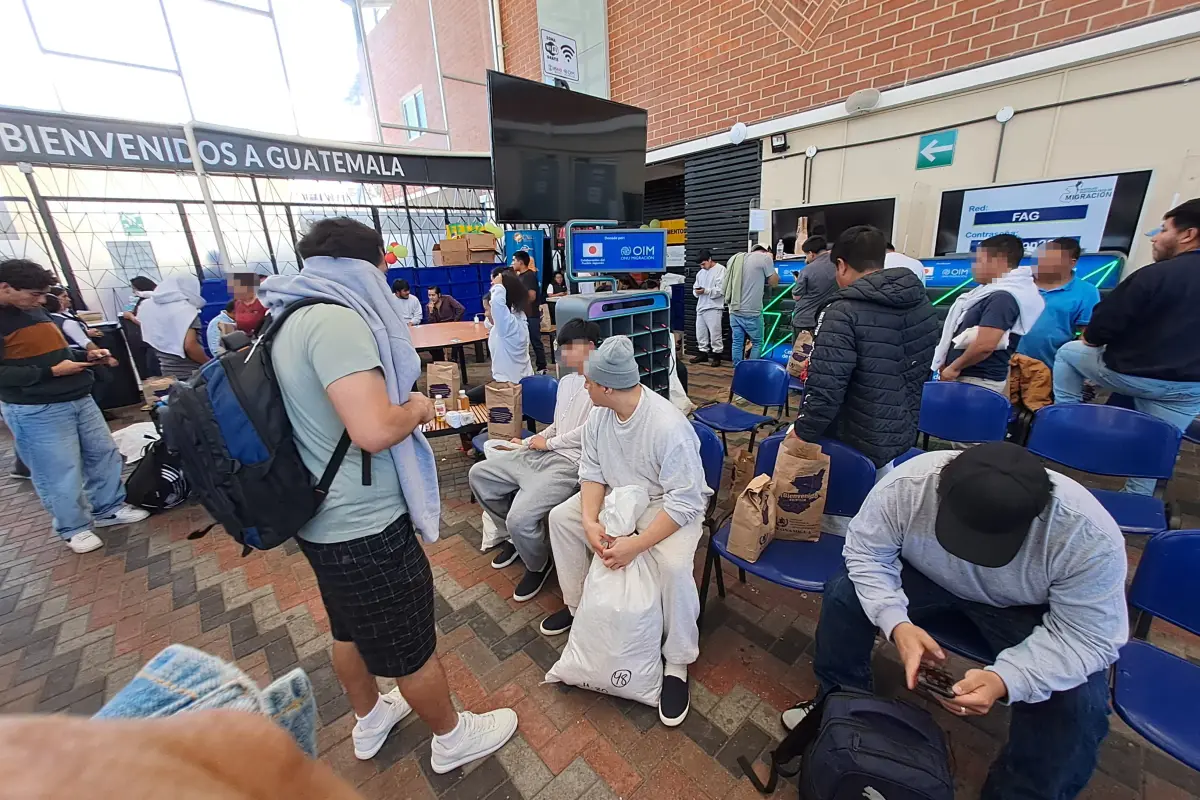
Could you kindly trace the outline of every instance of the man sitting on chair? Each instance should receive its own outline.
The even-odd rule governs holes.
[[[525,575],[515,588],[513,599],[518,602],[530,601],[542,588],[551,570],[549,543],[545,525],[548,512],[578,490],[583,427],[593,406],[585,387],[584,364],[600,341],[600,330],[596,323],[578,317],[565,323],[559,330],[557,339],[564,364],[576,371],[561,378],[558,384],[553,423],[541,433],[527,439],[512,441],[516,451],[511,453],[493,453],[485,460],[474,465],[469,472],[469,484],[474,495],[500,531],[511,538],[502,544],[492,562],[492,568],[503,569],[520,557],[526,568]]]
[[[960,452],[940,451],[921,455],[892,470],[873,490],[850,524],[844,549],[845,569],[826,583],[817,633],[814,669],[823,692],[837,686],[871,690],[871,652],[878,628],[898,649],[909,689],[916,689],[919,667],[945,661],[944,649],[920,625],[951,613],[976,628],[990,649],[991,666],[968,670],[952,687],[954,698],[937,700],[957,716],[985,715],[998,700],[1013,706],[1008,742],[992,766],[980,796],[985,800],[1074,798],[1088,782],[1108,727],[1108,670],[1129,635],[1125,600],[1126,554],[1120,528],[1089,491],[1066,476],[1045,469],[1034,454],[1011,443],[992,442]],[[813,709],[811,701],[784,712],[783,725],[792,729]]]
[[[549,534],[566,608],[543,620],[540,629],[544,635],[562,634],[571,628],[593,552],[610,569],[622,569],[643,553],[654,562],[661,584],[664,631],[663,655],[666,664],[659,708],[660,718],[668,727],[681,724],[689,709],[687,669],[699,653],[699,595],[692,570],[710,490],[705,481],[697,434],[688,419],[665,398],[641,386],[632,340],[620,335],[609,337],[590,357],[585,368],[588,392],[595,406],[584,427],[579,475],[580,492],[549,512]],[[637,535],[610,538],[598,518],[607,490],[628,485],[644,486],[651,502],[636,524]]]

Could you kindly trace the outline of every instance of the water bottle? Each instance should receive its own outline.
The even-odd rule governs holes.
[[[776,246],[775,250],[775,254],[776,258],[782,259],[785,253],[783,240],[779,239]]]
[[[434,404],[435,416],[438,421],[441,421],[445,419],[446,411],[446,406],[445,401],[442,395],[436,395],[435,397]]]
[[[470,408],[470,402],[465,390],[459,390],[458,407],[460,411],[468,411]]]

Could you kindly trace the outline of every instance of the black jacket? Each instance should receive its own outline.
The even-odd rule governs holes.
[[[857,449],[880,467],[906,451],[915,442],[923,383],[929,378],[931,361],[942,330],[924,287],[916,275],[906,268],[892,268],[869,273],[833,296],[819,317],[803,403],[795,424],[796,435],[809,442],[824,436],[835,438]]]
[[[1093,344],[1106,346],[1103,358],[1109,368],[1121,374],[1169,381],[1200,382],[1200,347],[1197,343],[1197,334],[1200,330],[1200,249],[1140,268],[1124,280],[1095,307],[1085,333],[1086,340]]]

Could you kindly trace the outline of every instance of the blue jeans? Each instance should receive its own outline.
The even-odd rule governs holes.
[[[761,350],[763,329],[761,313],[751,316],[730,313],[729,317],[732,339],[732,361],[735,366],[744,359],[746,337],[750,339],[752,346],[749,358],[758,358]]]
[[[304,670],[294,669],[262,690],[236,666],[211,655],[184,645],[175,644],[167,647],[149,662],[96,714],[95,718],[149,718],[170,716],[182,712],[221,709],[239,710],[266,715],[288,731],[307,755],[315,758],[317,753],[316,706],[312,686]]]
[[[19,456],[29,468],[35,490],[53,521],[55,532],[65,540],[92,527],[93,518],[111,514],[124,503],[126,494],[121,481],[122,460],[99,408],[90,396],[76,400],[58,403],[33,405],[3,403],[0,407],[4,419],[13,435]]]
[[[1096,766],[1099,746],[1108,732],[1108,696],[1107,671],[1092,674],[1085,683],[1073,689],[1055,693],[1041,703],[1012,703],[1009,737],[990,770],[980,800],[1071,800],[1085,787]],[[825,692],[837,685],[871,691],[871,654],[877,630],[863,611],[850,578],[844,568],[826,583],[817,633],[814,670]],[[1033,606],[1000,608],[961,599],[932,581],[905,563],[902,570],[902,588],[909,600],[908,613],[918,627],[931,614],[957,612],[974,624],[995,654],[1024,640],[1041,621],[1047,606]]]
[[[1055,403],[1082,403],[1083,380],[1087,379],[1101,387],[1113,390],[1133,398],[1137,410],[1151,415],[1184,431],[1200,413],[1200,383],[1168,381],[1127,375],[1112,370],[1105,365],[1102,357],[1105,348],[1088,346],[1079,340],[1063,345],[1057,352],[1053,372]],[[1126,481],[1125,491],[1145,495],[1152,495],[1157,481],[1147,478],[1131,478]]]

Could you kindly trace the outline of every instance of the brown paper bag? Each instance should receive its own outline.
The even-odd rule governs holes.
[[[440,394],[446,401],[449,407],[457,408],[458,396],[461,386],[460,368],[457,364],[450,362],[431,362],[427,369],[427,383],[428,395],[431,399]]]
[[[811,332],[805,330],[798,333],[794,343],[792,352],[788,362],[787,369],[790,376],[803,380],[807,378],[807,367],[813,351],[813,337]]]
[[[543,303],[540,308],[540,328],[543,333],[554,330],[554,325],[551,318],[550,311],[550,307],[548,303]]]
[[[816,541],[819,537],[826,496],[830,458],[821,451],[819,445],[803,441],[789,434],[784,440],[778,452],[773,474],[773,493],[778,505],[775,535],[781,540],[802,541]]]
[[[522,388],[519,383],[493,382],[485,386],[485,400],[488,410],[488,439],[511,439],[520,437],[523,429],[522,396]]]
[[[727,547],[730,553],[750,562],[755,562],[774,537],[776,530],[777,505],[772,490],[771,476],[759,475],[749,482],[744,491],[737,496]]]
[[[732,464],[730,498],[736,501],[750,482],[754,475],[756,459],[748,450],[740,450],[735,453]]]

